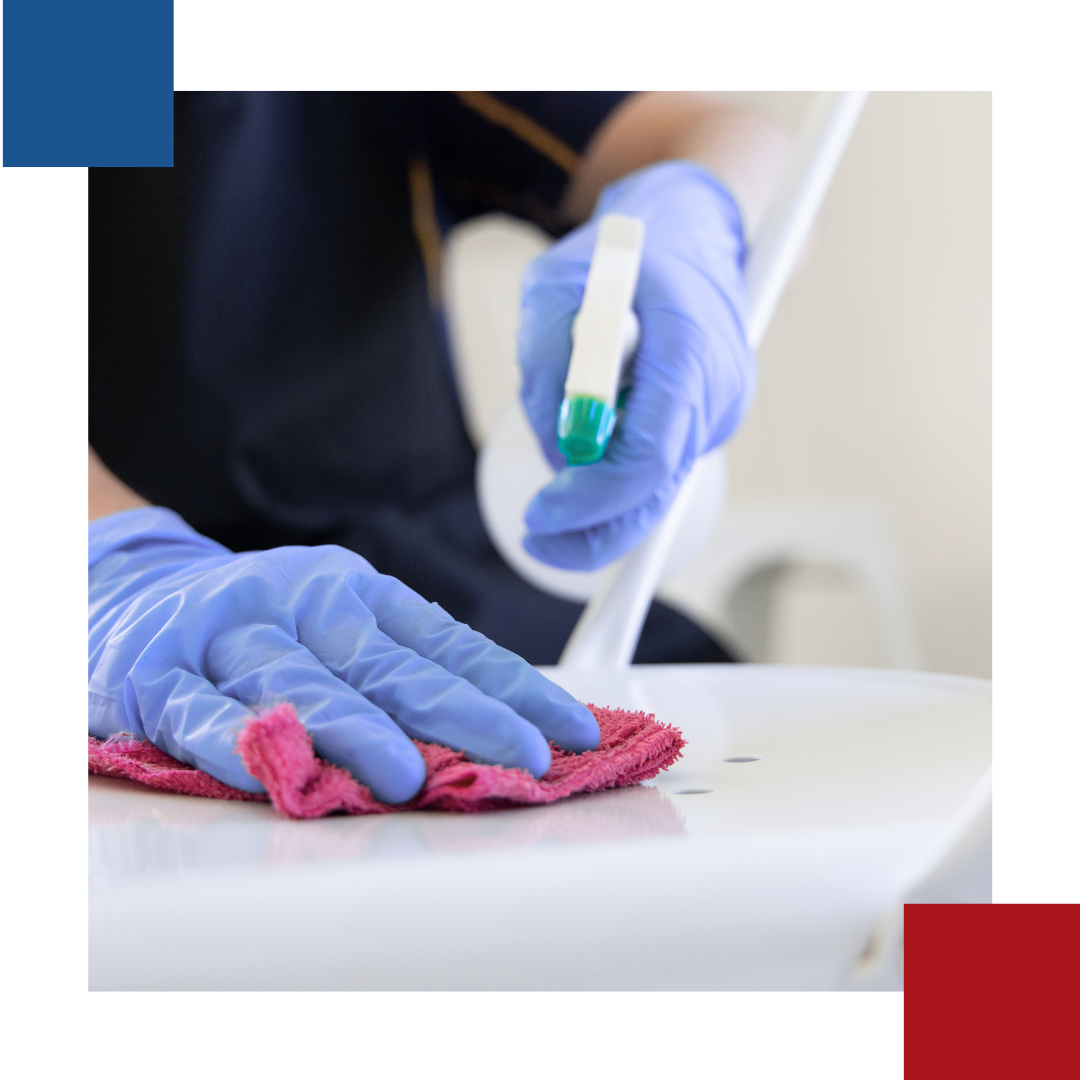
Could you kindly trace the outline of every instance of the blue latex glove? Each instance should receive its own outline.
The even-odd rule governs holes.
[[[121,730],[143,735],[161,749],[235,787],[256,793],[266,790],[246,770],[235,750],[236,737],[255,711],[286,701],[294,705],[320,756],[347,769],[385,803],[403,802],[418,792],[425,778],[424,761],[408,736],[462,750],[474,761],[520,767],[540,777],[550,765],[549,739],[570,752],[598,746],[599,726],[586,708],[515,655],[454,620],[395,579],[378,574],[363,558],[338,546],[292,547],[237,554],[200,535],[168,509],[148,508],[117,513],[90,523],[89,620],[89,733],[102,739]]]
[[[592,218],[537,258],[526,271],[518,345],[524,409],[557,476],[527,508],[525,549],[549,565],[570,569],[596,569],[631,550],[664,515],[696,458],[731,436],[749,405],[756,383],[755,359],[744,337],[743,235],[735,200],[717,179],[697,164],[675,161],[651,166],[625,177],[603,190]],[[643,219],[646,230],[639,282],[633,303],[641,331],[626,408],[601,461],[568,469],[557,445],[557,423],[571,352],[571,322],[580,308],[600,216],[614,211]]]

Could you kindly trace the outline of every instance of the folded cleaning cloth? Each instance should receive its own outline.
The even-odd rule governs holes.
[[[473,763],[464,754],[439,745],[415,741],[427,765],[427,778],[419,794],[407,803],[393,806],[380,802],[347,771],[315,756],[310,737],[290,704],[283,704],[249,722],[237,739],[237,748],[248,771],[266,787],[268,795],[248,793],[231,787],[127,733],[119,733],[104,741],[89,736],[89,773],[132,779],[156,789],[215,798],[271,802],[276,810],[294,819],[318,818],[338,811],[350,814],[384,813],[412,809],[434,809],[467,812],[549,803],[574,794],[628,786],[654,776],[679,758],[685,742],[678,728],[658,723],[651,714],[588,705],[602,730],[598,749],[579,754],[566,753],[552,744],[552,765],[539,781],[523,770]]]

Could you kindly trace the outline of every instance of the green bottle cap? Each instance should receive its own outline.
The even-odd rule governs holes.
[[[558,424],[558,447],[570,466],[591,464],[601,459],[615,425],[617,411],[600,399],[584,396],[564,397],[560,410]]]

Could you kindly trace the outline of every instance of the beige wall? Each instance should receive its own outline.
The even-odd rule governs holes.
[[[990,676],[990,95],[983,93],[872,93],[822,209],[817,234],[798,277],[789,285],[760,351],[759,395],[746,424],[729,444],[730,506],[737,509],[765,501],[858,502],[880,505],[893,525],[925,666],[933,670]],[[470,428],[478,439],[518,382],[513,360],[518,280],[525,263],[546,241],[526,225],[497,218],[465,226],[447,245],[448,306]],[[879,664],[883,657],[867,606],[844,580],[809,569],[790,574],[776,593],[767,659],[786,662]],[[662,592],[705,622],[716,622],[706,550],[687,574]],[[736,94],[796,129],[808,103],[809,93]]]
[[[801,276],[790,284],[759,353],[760,393],[746,425],[730,442],[731,504],[779,496],[872,499],[884,504],[893,522],[927,668],[989,677],[991,664],[990,607],[991,98],[989,93],[904,93],[872,93],[823,206],[816,239]],[[807,104],[803,95],[755,93],[739,96],[794,124]],[[860,648],[832,626],[841,659]],[[833,598],[829,611],[846,606]]]

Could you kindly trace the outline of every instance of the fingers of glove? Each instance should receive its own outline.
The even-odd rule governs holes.
[[[518,359],[522,374],[521,399],[523,407],[549,464],[556,469],[564,468],[566,462],[557,445],[557,425],[571,353],[571,327],[582,297],[576,290],[561,288],[541,296],[527,294],[523,300],[521,324],[518,336]]]
[[[473,685],[484,694],[506,704],[562,749],[574,752],[595,749],[600,739],[599,727],[591,712],[570,694],[545,677],[524,660],[453,618],[437,605],[429,603],[394,577],[370,574],[355,583],[358,595],[377,620],[378,628],[390,638]]]
[[[266,707],[283,700],[292,703],[313,740],[315,751],[322,757],[346,769],[385,803],[402,803],[417,794],[427,773],[420,752],[386,713],[332,673],[302,645],[276,625],[248,624],[221,632],[211,642],[206,655],[206,672],[221,691],[253,707]]]
[[[670,506],[681,482],[681,477],[673,480],[635,509],[603,524],[580,530],[548,535],[526,534],[523,540],[523,547],[536,558],[550,565],[564,569],[589,571],[599,569],[632,550],[656,525]]]
[[[673,251],[665,250],[662,234],[648,242],[634,305],[641,322],[641,342],[633,366],[633,387],[648,383],[665,392],[671,402],[685,402],[694,408],[701,445],[698,452],[717,445],[731,434],[752,399],[755,382],[754,360],[743,331],[741,270],[734,252],[727,252],[717,265],[695,258],[693,234],[680,240]],[[557,447],[557,423],[571,351],[570,328],[583,294],[581,286],[588,267],[564,269],[558,258],[559,244],[535,262],[532,285],[523,302],[522,331],[519,336],[523,405],[549,463],[558,470],[566,464]],[[657,419],[642,412],[633,392],[619,427],[623,434],[655,436],[663,427],[647,427]],[[570,286],[559,286],[556,270],[583,275]],[[605,458],[612,460],[621,437],[618,430]]]
[[[539,730],[505,703],[487,695],[471,683],[395,641],[379,629],[371,612],[352,588],[343,582],[332,600],[334,618],[330,622],[323,617],[328,600],[301,601],[295,616],[299,639],[328,670],[390,716],[399,727],[413,738],[445,745],[468,754],[474,761],[523,768],[539,778],[551,764],[547,740]],[[360,585],[366,575],[350,576],[350,584]]]
[[[144,733],[152,743],[173,757],[196,767],[226,784],[245,791],[263,793],[265,787],[248,773],[236,751],[236,738],[255,714],[240,702],[223,694],[203,677],[181,668],[174,667],[157,672],[144,679],[137,664],[128,680],[125,691],[128,711],[138,716]]]
[[[557,421],[571,354],[571,329],[574,318],[581,305],[596,231],[596,225],[587,225],[576,230],[532,262],[526,272],[523,283],[520,325],[517,338],[519,363],[522,373],[521,401],[546,457],[554,469],[565,467],[565,459],[557,448]]]
[[[536,495],[526,510],[525,521],[530,532],[537,536],[577,532],[607,523],[642,506],[685,467],[688,454],[692,464],[695,447],[695,417],[692,408],[651,383],[643,382],[633,386],[625,415],[602,459],[594,464],[565,469]]]
[[[699,295],[692,295],[684,287],[678,310],[673,310],[676,301],[668,301],[672,308],[648,309],[643,317],[642,344],[634,360],[634,379],[665,389],[672,398],[694,404],[701,442],[699,453],[718,445],[731,434],[752,400],[756,384],[756,365],[754,355],[745,338],[741,321],[730,301],[714,284],[692,274]]]

